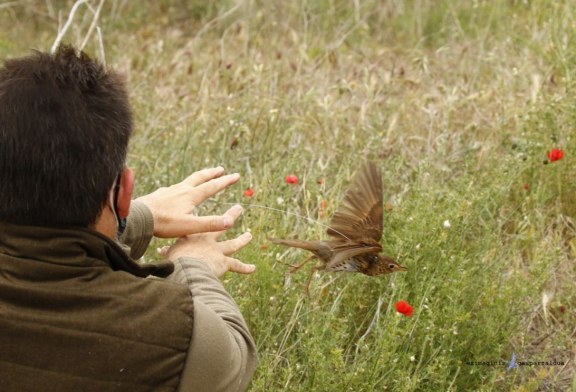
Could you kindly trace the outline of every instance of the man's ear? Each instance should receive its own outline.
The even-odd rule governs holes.
[[[123,219],[127,217],[129,212],[130,206],[131,201],[134,188],[134,172],[129,168],[125,168],[122,173],[120,179],[120,188],[119,188],[117,204],[119,218]]]

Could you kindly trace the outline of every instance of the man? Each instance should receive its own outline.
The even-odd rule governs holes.
[[[224,175],[223,168],[206,169],[191,175],[181,183],[130,202],[135,178],[131,170],[125,167],[126,150],[132,127],[131,111],[122,77],[70,47],[62,47],[53,55],[39,52],[6,62],[0,73],[0,391],[238,391],[246,389],[256,366],[255,344],[236,305],[217,278],[226,272],[252,273],[255,267],[230,257],[251,241],[250,233],[222,242],[217,241],[243,211],[236,205],[221,216],[195,217],[192,210],[206,199],[238,181],[239,174]],[[179,238],[165,253],[167,263],[139,264],[134,261],[142,256],[152,236]]]

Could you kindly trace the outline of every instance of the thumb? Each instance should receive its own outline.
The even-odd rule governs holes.
[[[221,216],[214,215],[210,216],[198,216],[190,214],[185,216],[178,222],[174,222],[174,229],[172,234],[177,234],[177,236],[183,236],[197,233],[216,232],[221,232],[230,228],[234,225],[235,220],[242,214],[243,210],[240,205],[234,205]]]
[[[164,226],[160,229],[155,230],[154,235],[159,238],[176,238],[199,233],[216,232],[220,232],[228,229],[233,226],[234,221],[231,217],[226,215],[222,216],[202,216],[187,215],[172,219],[170,223]]]

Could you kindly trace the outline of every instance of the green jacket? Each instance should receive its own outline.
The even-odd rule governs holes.
[[[254,343],[236,305],[207,267],[199,261],[181,258],[174,264],[139,264],[131,260],[117,243],[94,231],[84,229],[28,227],[0,223],[0,376],[0,391],[52,391],[240,391],[245,389],[254,371],[256,360]],[[135,203],[129,217],[129,226],[123,240],[132,256],[141,257],[152,236],[152,220],[149,211],[142,205]],[[166,278],[144,278],[150,274]]]

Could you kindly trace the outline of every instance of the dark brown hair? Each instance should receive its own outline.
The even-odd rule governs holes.
[[[68,46],[63,46],[54,54],[37,52],[25,57],[8,60],[0,70],[0,221],[19,224],[50,226],[90,226],[94,224],[104,205],[114,180],[124,167],[128,142],[132,128],[132,116],[124,81],[117,73],[107,70],[98,62]]]

